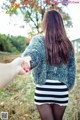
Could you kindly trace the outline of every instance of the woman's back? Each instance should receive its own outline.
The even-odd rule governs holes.
[[[30,55],[32,56],[32,61],[31,65],[33,69],[32,71],[33,79],[34,77],[34,82],[37,84],[44,84],[47,78],[48,79],[53,79],[58,80],[65,83],[69,88],[70,89],[74,86],[76,69],[75,66],[76,68],[75,57],[73,51],[70,51],[69,55],[68,64],[61,63],[61,64],[57,66],[53,65],[49,65],[51,64],[47,63],[46,58],[45,48],[44,41],[44,36],[40,34],[41,35],[38,35],[34,37],[33,38],[30,43],[28,47],[25,50],[23,54],[23,56]],[[73,77],[70,77],[71,76]]]

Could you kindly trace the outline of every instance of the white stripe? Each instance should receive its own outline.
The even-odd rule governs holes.
[[[50,94],[51,95],[63,95],[68,94],[68,91],[59,92],[49,91],[43,91],[35,90],[35,93],[48,95]]]
[[[52,102],[49,103],[49,102],[38,103],[40,102],[33,102],[37,105],[48,104],[53,104],[53,103],[57,104],[61,106],[67,106],[69,104],[67,103],[62,103],[64,104]]]
[[[62,83],[58,80],[51,80],[47,79],[46,82],[55,83]]]
[[[66,85],[40,85],[42,86],[38,85],[35,87],[44,88],[54,88],[59,89],[62,88],[60,89],[67,88]]]
[[[46,83],[48,82],[51,83],[62,83],[58,80],[48,80],[47,78]],[[38,85],[40,84],[35,84]]]
[[[59,98],[55,97],[57,98],[53,97],[39,97],[35,96],[34,98],[37,100],[53,100],[64,101],[68,100],[68,97],[64,98]]]

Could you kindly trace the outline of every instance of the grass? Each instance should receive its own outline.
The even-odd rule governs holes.
[[[0,91],[0,112],[8,112],[9,116],[9,120],[40,120],[39,115],[37,111],[36,106],[34,104],[34,94],[35,86],[31,77],[31,73],[28,73],[30,74],[19,76],[18,74],[15,79],[15,80],[10,83],[7,87]],[[80,71],[80,55],[78,55],[77,58],[77,77],[76,75],[77,80],[77,84],[76,88],[72,91],[70,93],[69,99],[69,104],[67,108],[64,116],[64,120],[80,120],[80,106],[79,108],[80,104],[80,73],[79,75]],[[8,59],[7,57],[4,61],[6,61],[6,60],[7,59],[7,61],[11,61],[9,60],[12,58],[8,56]],[[13,57],[14,59],[14,56]]]
[[[33,104],[33,99],[34,87],[35,87],[32,80],[31,79],[30,75],[26,76],[17,76],[14,81],[10,84],[4,89],[0,92],[0,112],[5,111],[3,112],[8,112],[9,114],[9,120],[24,120],[28,119],[29,120],[34,119],[35,107]]]

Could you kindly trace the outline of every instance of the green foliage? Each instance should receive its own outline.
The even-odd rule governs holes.
[[[10,14],[10,15],[14,14],[18,14],[17,9],[18,8],[15,8],[9,7],[6,12],[6,14]]]
[[[26,43],[25,38],[20,36],[16,37],[12,36],[10,37],[5,35],[1,35],[0,33],[0,51],[9,52],[13,53],[17,53],[21,52],[25,49],[26,45]]]
[[[13,47],[14,47],[11,43],[6,35],[0,35],[0,51],[11,52],[13,52]],[[11,48],[12,48],[12,49],[11,50]]]
[[[18,51],[22,52],[25,48],[26,46],[25,37],[20,36],[16,37],[12,36],[10,39],[12,44],[16,47]]]

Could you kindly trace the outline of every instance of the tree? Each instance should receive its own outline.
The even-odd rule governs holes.
[[[26,38],[21,36],[17,36],[17,37],[7,35],[7,36],[3,34],[0,34],[0,51],[10,52],[15,53],[23,52],[26,46]]]
[[[20,52],[18,51],[17,50],[15,46],[14,47],[10,40],[9,37],[3,34],[2,36],[0,33],[0,51],[11,52]]]
[[[68,0],[23,0],[25,1],[20,0],[20,3],[17,3],[17,0],[7,0],[9,3],[9,5],[5,3],[4,2],[4,7],[2,8],[6,9],[6,13],[11,14],[9,15],[18,14],[18,10],[19,11],[23,14],[24,18],[24,20],[26,23],[30,23],[29,24],[32,29],[32,31],[28,34],[32,36],[34,34],[40,33],[42,32],[41,25],[41,24],[44,14],[47,10],[54,9],[55,9],[61,13],[64,20],[64,23],[66,27],[70,27],[72,25],[70,17],[63,9],[63,8],[67,6],[68,2]],[[61,5],[61,7],[59,3],[63,4]]]
[[[13,46],[17,47],[16,48],[19,52],[23,52],[26,46],[26,38],[21,36],[17,36],[17,37],[12,36],[9,38]]]

